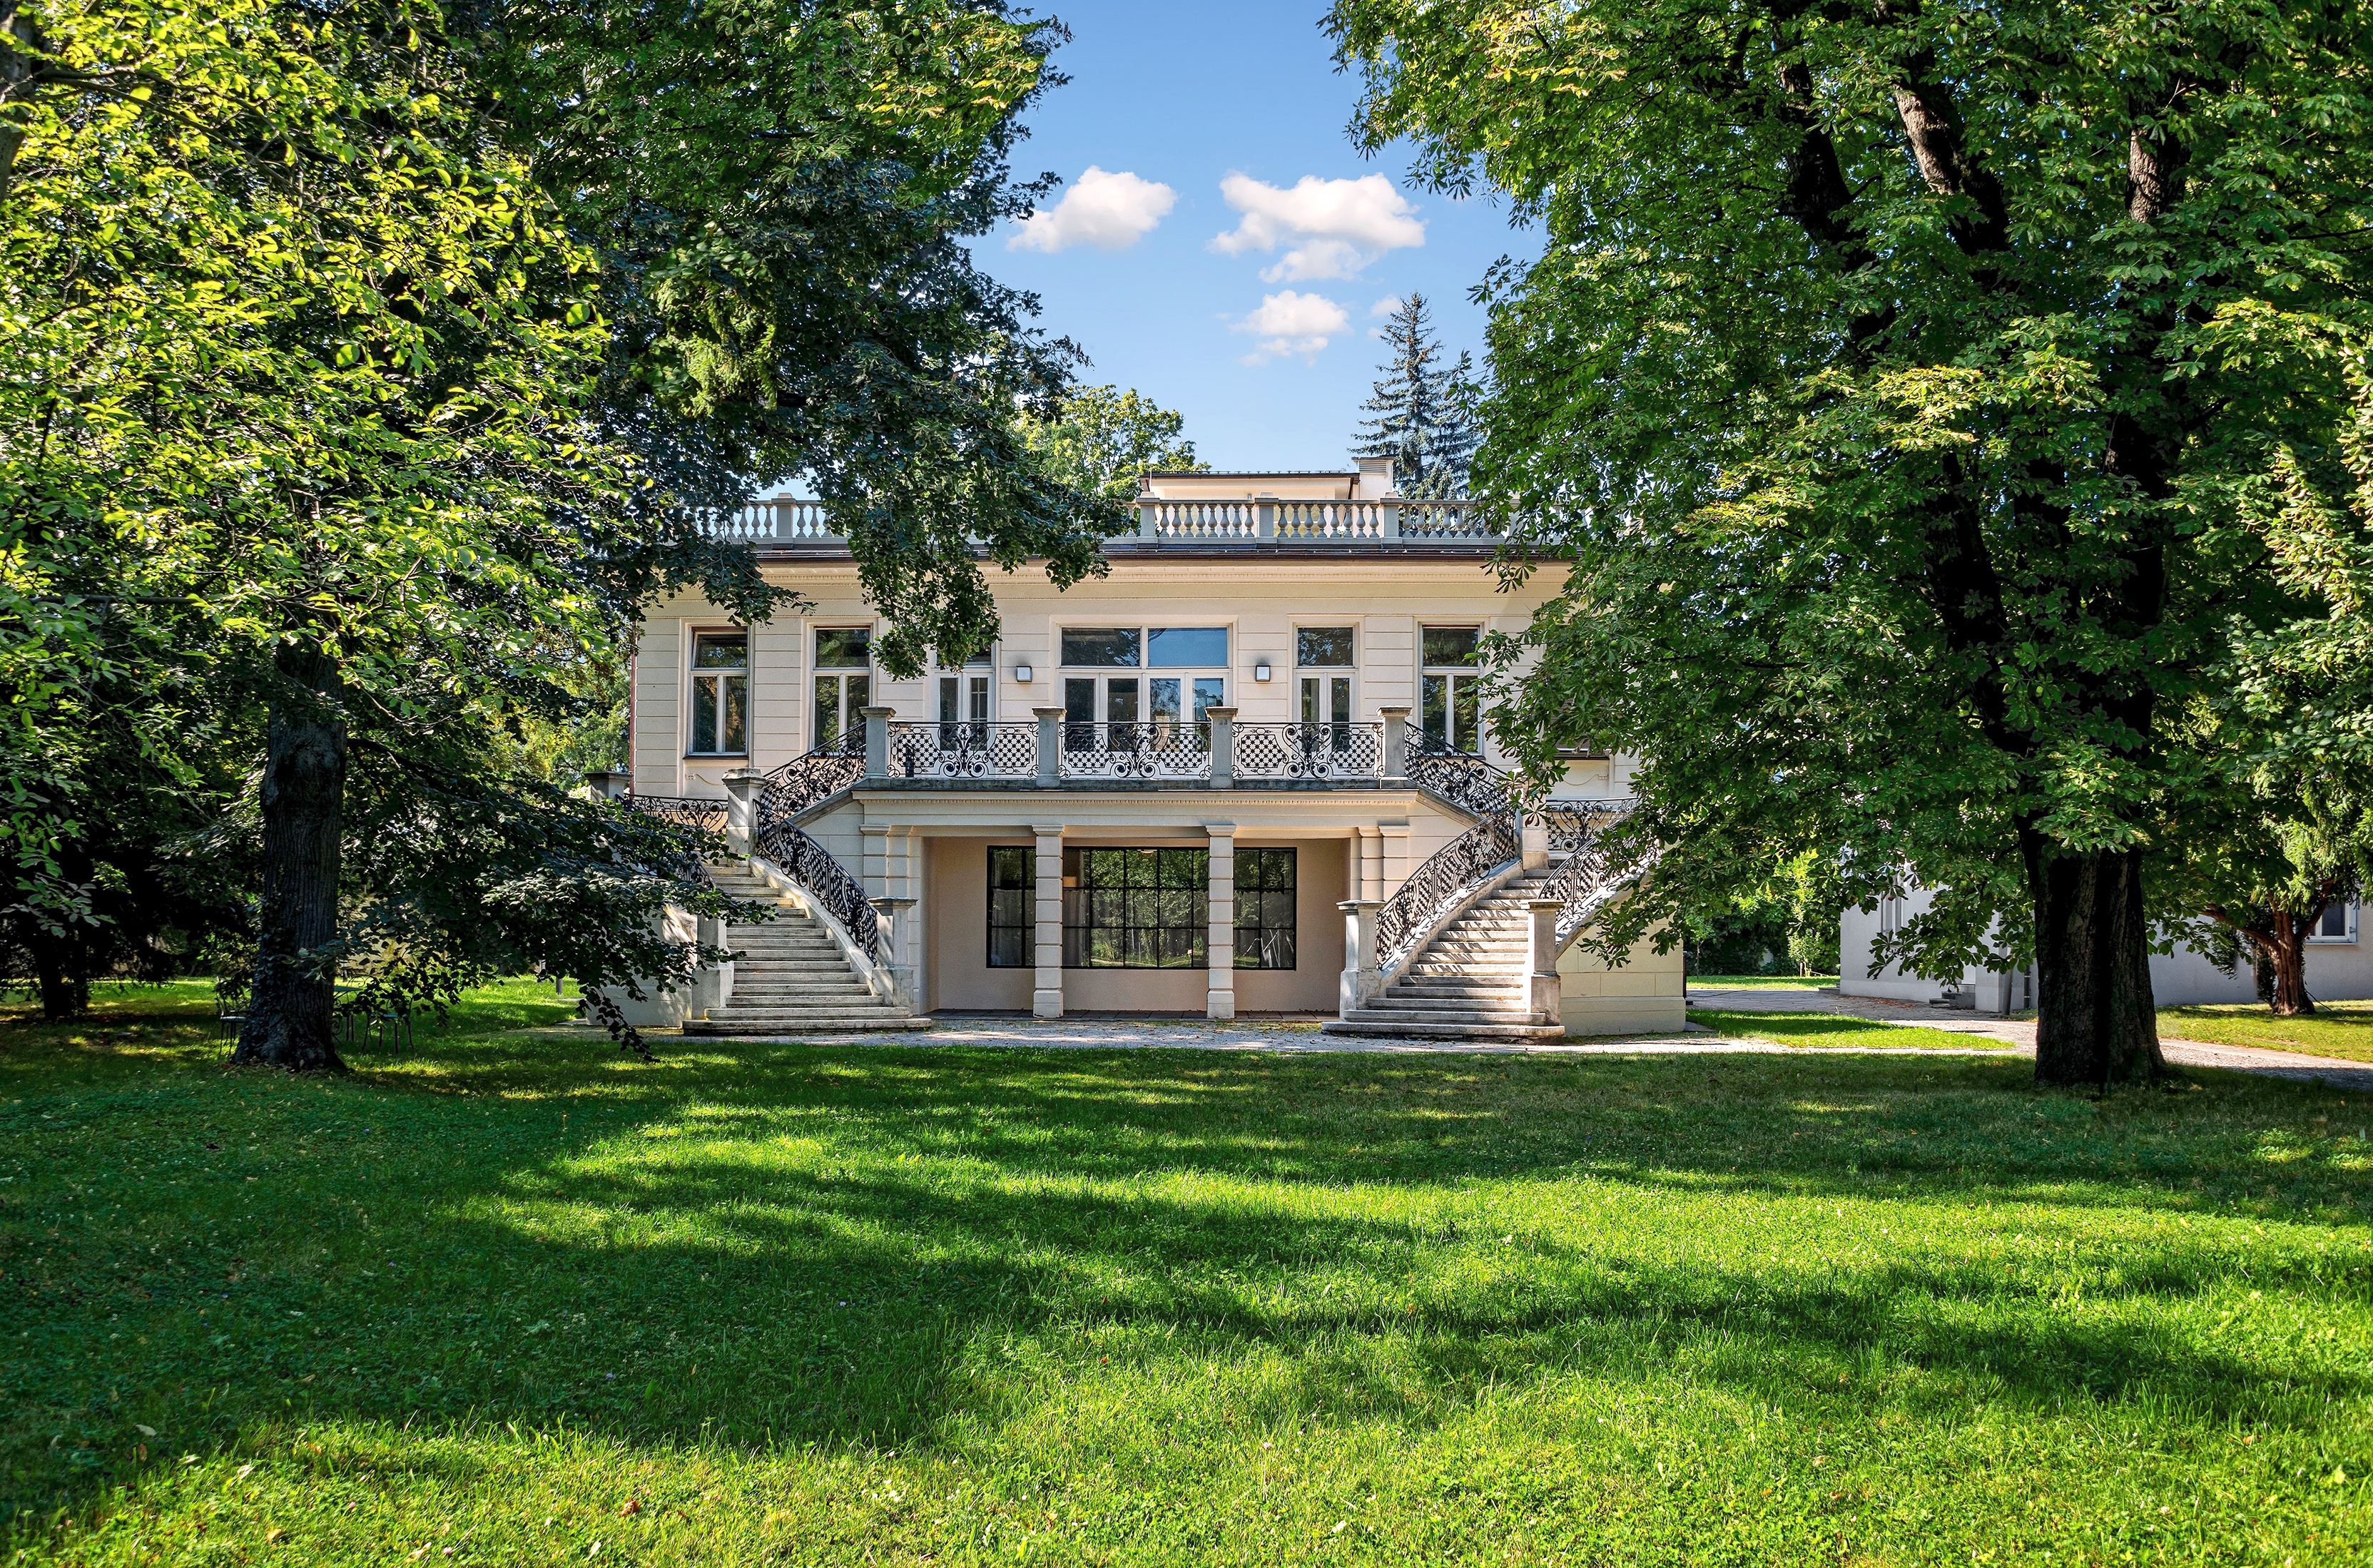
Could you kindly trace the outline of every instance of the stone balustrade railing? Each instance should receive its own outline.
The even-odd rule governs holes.
[[[1135,503],[1137,529],[1121,539],[1166,545],[1470,544],[1497,544],[1501,536],[1480,503],[1473,500],[1418,500],[1313,501],[1258,498],[1236,500],[1174,500],[1147,497]],[[847,537],[832,523],[822,502],[810,499],[777,498],[755,502],[737,509],[706,514],[700,523],[713,536],[754,544],[843,544]]]

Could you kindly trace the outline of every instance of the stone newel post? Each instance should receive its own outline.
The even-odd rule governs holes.
[[[888,723],[896,709],[886,706],[872,706],[859,709],[865,723],[865,776],[869,780],[885,778],[888,773]]]
[[[583,778],[597,798],[617,800],[626,798],[630,775],[625,771],[608,770],[599,770],[584,773]]]
[[[1382,761],[1382,776],[1389,780],[1407,778],[1407,721],[1411,709],[1407,707],[1385,706],[1378,709],[1383,727]]]
[[[744,768],[727,774],[723,780],[728,804],[728,822],[725,836],[730,848],[736,854],[746,858],[755,853],[756,847],[754,836],[757,829],[757,802],[766,783],[765,775],[754,769]]]
[[[1347,1020],[1355,1010],[1365,1008],[1383,991],[1383,981],[1377,954],[1376,924],[1382,900],[1362,899],[1339,902],[1337,907],[1345,916],[1345,964],[1338,992],[1338,1013]]]
[[[1214,706],[1204,710],[1209,720],[1210,743],[1210,782],[1214,787],[1227,788],[1233,785],[1233,724],[1239,709],[1232,706]]]
[[[1526,813],[1521,820],[1520,843],[1521,868],[1526,872],[1539,871],[1549,867],[1550,855],[1549,830],[1546,821],[1537,813]]]
[[[1555,899],[1525,899],[1529,929],[1526,985],[1528,1009],[1537,1024],[1562,1024],[1561,983],[1557,971],[1557,926],[1563,908],[1562,901]]]
[[[1061,738],[1058,727],[1066,710],[1058,705],[1033,708],[1037,723],[1036,752],[1036,785],[1042,789],[1055,789],[1059,782]]]

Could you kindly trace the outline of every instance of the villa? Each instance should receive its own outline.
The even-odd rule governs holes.
[[[1502,588],[1478,506],[1397,497],[1387,459],[1337,473],[1146,474],[1133,533],[1106,543],[1110,572],[1059,592],[1033,571],[994,579],[1001,635],[972,663],[897,680],[874,661],[878,625],[847,547],[814,502],[774,498],[719,523],[811,608],[750,627],[695,598],[654,604],[634,654],[630,774],[605,782],[643,807],[711,822],[749,861],[721,871],[735,891],[777,895],[787,919],[721,934],[742,955],[676,1015],[695,1033],[876,1025],[944,1012],[1331,1015],[1330,1028],[1385,1035],[1517,1039],[1682,1028],[1680,958],[1641,950],[1613,972],[1572,943],[1631,874],[1601,864],[1596,832],[1622,811],[1629,768],[1621,756],[1574,755],[1547,802],[1521,802],[1482,716],[1479,639],[1523,627],[1554,584]]]

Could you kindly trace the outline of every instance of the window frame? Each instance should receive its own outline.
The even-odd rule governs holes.
[[[752,638],[747,628],[728,627],[712,629],[691,628],[685,654],[687,668],[687,704],[682,733],[686,759],[714,759],[747,757],[751,755],[751,721],[750,682],[753,657]],[[727,728],[723,688],[731,681],[741,688],[742,746],[732,749],[699,750],[696,742],[706,686],[712,695],[706,699],[713,709],[712,730],[719,740],[724,739]],[[708,641],[739,641],[743,655],[740,666],[703,666],[699,663],[701,646]]]
[[[816,750],[830,744],[847,744],[850,732],[861,733],[861,723],[848,723],[847,680],[860,675],[865,683],[865,701],[854,707],[873,706],[877,673],[873,658],[875,625],[871,622],[849,623],[813,621],[807,623],[807,696],[810,747]],[[866,637],[866,662],[861,666],[850,664],[824,665],[821,661],[821,639],[826,633],[861,631]],[[836,731],[828,739],[824,733],[822,705],[817,699],[819,683],[828,678],[838,683],[834,714]]]
[[[1233,966],[1238,970],[1288,972],[1298,971],[1298,849],[1296,846],[1238,845],[1234,851],[1234,927]],[[1257,884],[1262,880],[1262,868],[1280,863],[1284,869],[1282,886],[1245,886],[1249,869]],[[1277,955],[1280,935],[1284,963],[1264,962],[1264,958]],[[1280,907],[1284,913],[1281,923],[1268,917]],[[1260,940],[1265,934],[1271,940],[1265,945]]]
[[[1110,622],[1059,624],[1053,628],[1056,693],[1066,711],[1060,734],[1065,751],[1126,750],[1173,728],[1193,723],[1204,734],[1208,708],[1228,706],[1233,686],[1233,662],[1238,644],[1238,628],[1233,620],[1214,626],[1163,626],[1146,621],[1126,626]],[[1227,641],[1226,661],[1212,665],[1159,664],[1153,663],[1152,636],[1164,630],[1219,630]],[[1064,638],[1069,633],[1090,631],[1127,632],[1134,635],[1135,662],[1128,664],[1074,664],[1065,661]],[[1129,719],[1113,719],[1112,685],[1116,680],[1135,687],[1135,715]],[[1163,680],[1178,683],[1179,712],[1174,717],[1157,716],[1155,685]],[[1073,685],[1093,681],[1092,720],[1073,717]],[[1203,691],[1202,683],[1217,681],[1217,695]]]
[[[2335,908],[2344,911],[2344,933],[2337,935],[2321,934],[2320,929],[2302,939],[2307,945],[2342,946],[2356,944],[2360,939],[2359,917],[2361,905],[2357,899],[2334,900],[2325,912],[2326,918]],[[2319,929],[2322,923],[2320,917],[2317,923]]]
[[[1452,623],[1429,626],[1420,622],[1417,629],[1417,729],[1431,745],[1436,739],[1428,725],[1428,695],[1431,682],[1443,681],[1444,725],[1439,742],[1445,749],[1464,755],[1484,755],[1488,731],[1479,705],[1479,684],[1485,672],[1479,651],[1471,663],[1444,663],[1427,661],[1424,644],[1428,631],[1473,631],[1478,642],[1490,632],[1487,623]],[[1460,710],[1462,684],[1471,688],[1466,699],[1474,733],[1455,733]]]
[[[988,847],[985,872],[985,966],[991,969],[1032,969],[1035,967],[1035,847],[1032,846],[992,845]],[[999,919],[999,893],[1018,893],[1023,918],[1019,923]],[[1021,877],[1017,883],[1000,886],[999,857],[1011,857],[1008,865],[1018,863]],[[1000,931],[1018,931],[1010,958],[1000,958],[999,938]]]

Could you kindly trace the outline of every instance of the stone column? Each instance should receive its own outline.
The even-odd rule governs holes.
[[[1405,706],[1386,706],[1377,709],[1383,729],[1382,746],[1382,777],[1388,780],[1398,780],[1407,778],[1406,726],[1411,708]]]
[[[1345,965],[1338,994],[1338,1013],[1347,1020],[1354,1011],[1366,1007],[1384,989],[1376,947],[1375,925],[1382,900],[1362,898],[1338,903],[1346,919]]]
[[[1400,515],[1401,511],[1400,503],[1397,497],[1388,497],[1379,506],[1380,524],[1380,537],[1389,540],[1398,540],[1401,536]]]
[[[1561,982],[1556,971],[1558,921],[1563,908],[1562,901],[1555,899],[1527,899],[1523,902],[1527,912],[1529,931],[1526,982],[1527,1006],[1534,1023],[1562,1024]]]
[[[1035,837],[1035,952],[1036,970],[1033,1001],[1033,1016],[1058,1020],[1064,1013],[1062,933],[1062,825],[1032,825]]]
[[[1208,1018],[1233,1018],[1236,1014],[1236,825],[1232,822],[1206,822],[1202,830],[1211,836],[1211,930],[1203,946],[1210,979],[1203,995],[1203,1015]]]
[[[766,783],[765,775],[751,767],[728,773],[722,780],[728,801],[728,823],[725,837],[731,852],[746,858],[755,853],[758,800]]]
[[[583,773],[583,779],[598,799],[623,800],[627,796],[630,773],[617,770],[599,770]]]
[[[1256,498],[1255,536],[1257,541],[1273,541],[1276,536],[1277,499],[1274,496],[1265,494]]]
[[[888,722],[894,714],[894,708],[887,706],[872,706],[859,709],[865,723],[865,777],[869,780],[886,778],[888,772]]]
[[[1061,738],[1058,727],[1066,710],[1061,706],[1040,706],[1032,710],[1037,721],[1036,762],[1036,782],[1039,788],[1051,790],[1058,787],[1059,781]]]
[[[1233,724],[1238,710],[1234,706],[1215,706],[1206,709],[1210,729],[1210,783],[1216,788],[1230,788],[1233,784]]]

